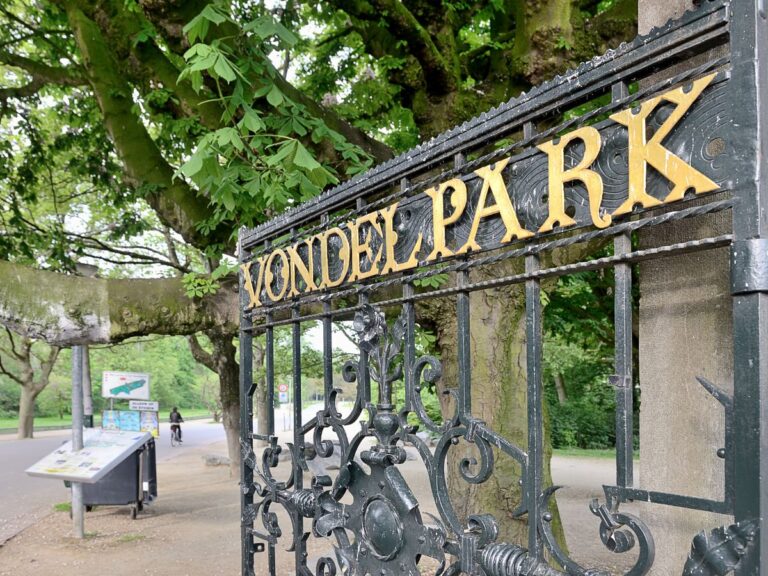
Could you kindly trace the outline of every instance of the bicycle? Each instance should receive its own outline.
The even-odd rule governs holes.
[[[171,423],[171,447],[175,447],[182,444],[180,429],[179,423]]]

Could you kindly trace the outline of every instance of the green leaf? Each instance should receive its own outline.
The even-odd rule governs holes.
[[[295,141],[288,141],[281,145],[276,153],[266,158],[267,165],[274,166],[294,153],[297,142]]]
[[[210,53],[203,57],[196,57],[191,61],[189,69],[192,72],[197,71],[208,70],[216,64],[218,58],[216,53]]]
[[[210,22],[201,15],[203,14],[199,14],[183,27],[183,32],[187,37],[190,43],[194,44],[198,39],[203,40],[207,34],[210,24]]]
[[[296,153],[293,159],[293,164],[311,171],[322,167],[300,142],[296,141]]]
[[[204,57],[210,54],[214,49],[210,45],[204,44],[195,44],[185,52],[183,56],[186,61],[188,61],[195,57],[195,56]]]
[[[200,15],[204,18],[215,24],[220,24],[226,20],[226,16],[218,11],[215,5],[209,3],[203,10]]]
[[[200,171],[203,165],[203,160],[202,156],[196,153],[194,154],[181,166],[180,171],[185,176],[190,178],[196,174]]]
[[[244,113],[243,117],[239,124],[254,133],[262,132],[266,127],[264,122],[255,110],[254,110],[249,106],[243,107]]]
[[[224,146],[231,142],[234,134],[234,137],[239,137],[236,130],[232,127],[227,127],[219,129],[215,133],[217,142],[219,146]]]
[[[267,95],[267,100],[272,106],[277,107],[281,105],[284,101],[284,97],[281,91],[277,87],[276,85],[273,85],[271,89]]]
[[[245,31],[252,31],[263,40],[276,35],[290,47],[294,46],[298,40],[295,35],[281,24],[268,15],[266,15],[248,23],[243,27]]]
[[[233,193],[231,187],[226,187],[221,193],[221,200],[224,205],[229,211],[233,211],[236,205]]]
[[[216,60],[214,67],[214,70],[218,76],[228,82],[232,82],[236,79],[236,75],[233,69],[230,65],[226,58],[221,54]]]

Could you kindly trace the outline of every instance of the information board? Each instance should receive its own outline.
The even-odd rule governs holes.
[[[141,431],[150,432],[155,438],[159,437],[159,422],[158,413],[153,411],[140,411],[140,427]]]
[[[159,402],[155,401],[129,400],[129,409],[132,410],[144,411],[159,412]]]
[[[86,483],[95,483],[103,477],[134,451],[153,437],[149,432],[113,431],[93,428],[84,430],[84,447],[80,450],[73,453],[71,441],[64,444],[27,469],[26,473],[32,476],[44,477]]]
[[[119,412],[119,429],[122,431],[140,431],[141,427],[140,423],[141,419],[140,412],[131,410],[123,410]]]
[[[104,371],[102,381],[102,397],[109,398],[132,400],[148,400],[150,396],[149,383],[150,375],[145,373],[118,372]]]

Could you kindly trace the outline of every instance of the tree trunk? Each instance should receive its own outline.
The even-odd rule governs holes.
[[[554,381],[558,399],[558,403],[561,405],[567,401],[567,396],[563,376],[559,373],[554,373]]]
[[[220,393],[222,404],[222,422],[225,429],[227,439],[228,453],[231,462],[230,469],[233,476],[238,475],[240,464],[240,431],[241,433],[238,365],[235,363],[235,371],[227,370],[220,374]]]
[[[34,426],[34,417],[35,401],[40,391],[29,385],[26,385],[21,387],[21,392],[19,408],[19,423],[17,435],[17,439],[29,439],[33,438]]]
[[[269,407],[267,401],[268,396],[266,386],[266,380],[264,372],[264,363],[266,355],[266,351],[260,342],[254,342],[253,351],[253,361],[254,371],[256,382],[256,388],[253,399],[254,412],[256,419],[256,432],[261,435],[267,435],[269,432],[268,428],[267,415]],[[257,447],[262,447],[267,446],[265,442],[260,440],[253,443]]]
[[[511,443],[527,452],[527,380],[524,287],[519,285],[472,293],[470,303],[472,415]],[[477,449],[463,440],[450,451],[446,472],[451,500],[459,518],[464,522],[470,514],[493,513],[499,524],[499,540],[527,546],[527,518],[513,518],[513,512],[523,502],[520,483],[521,471],[516,461],[494,448],[495,471],[486,482],[477,485],[466,482],[460,474],[460,461],[469,456],[479,460]],[[419,314],[429,318],[436,331],[443,369],[440,385],[442,390],[458,387],[458,331],[455,299],[428,301],[421,306]],[[473,273],[473,281],[521,272],[522,262],[507,262]],[[550,463],[551,449],[549,435],[545,432],[544,485],[551,485]],[[556,503],[552,498],[551,508],[554,518],[555,533],[565,550],[565,543]],[[453,398],[440,393],[443,414],[453,414]]]
[[[231,475],[235,476],[239,473],[240,457],[239,443],[241,426],[240,416],[239,366],[236,360],[236,348],[233,342],[234,333],[209,331],[206,333],[213,347],[212,354],[205,350],[199,343],[195,336],[190,336],[188,340],[194,359],[218,374],[220,386],[220,397],[222,413],[222,421],[226,433]]]

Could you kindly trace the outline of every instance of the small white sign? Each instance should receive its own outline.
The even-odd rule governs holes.
[[[126,432],[95,429],[85,429],[84,436],[83,449],[73,452],[71,441],[66,443],[47,456],[27,469],[26,473],[30,475],[86,483],[95,483],[153,436],[147,432]]]
[[[279,392],[279,402],[283,403],[287,403],[289,401],[287,392]]]
[[[149,374],[141,373],[119,372],[113,372],[103,371],[102,388],[102,397],[109,398],[132,400],[149,400],[150,395],[149,388]]]
[[[129,409],[139,411],[150,411],[159,412],[159,402],[154,401],[132,400],[129,403]]]

